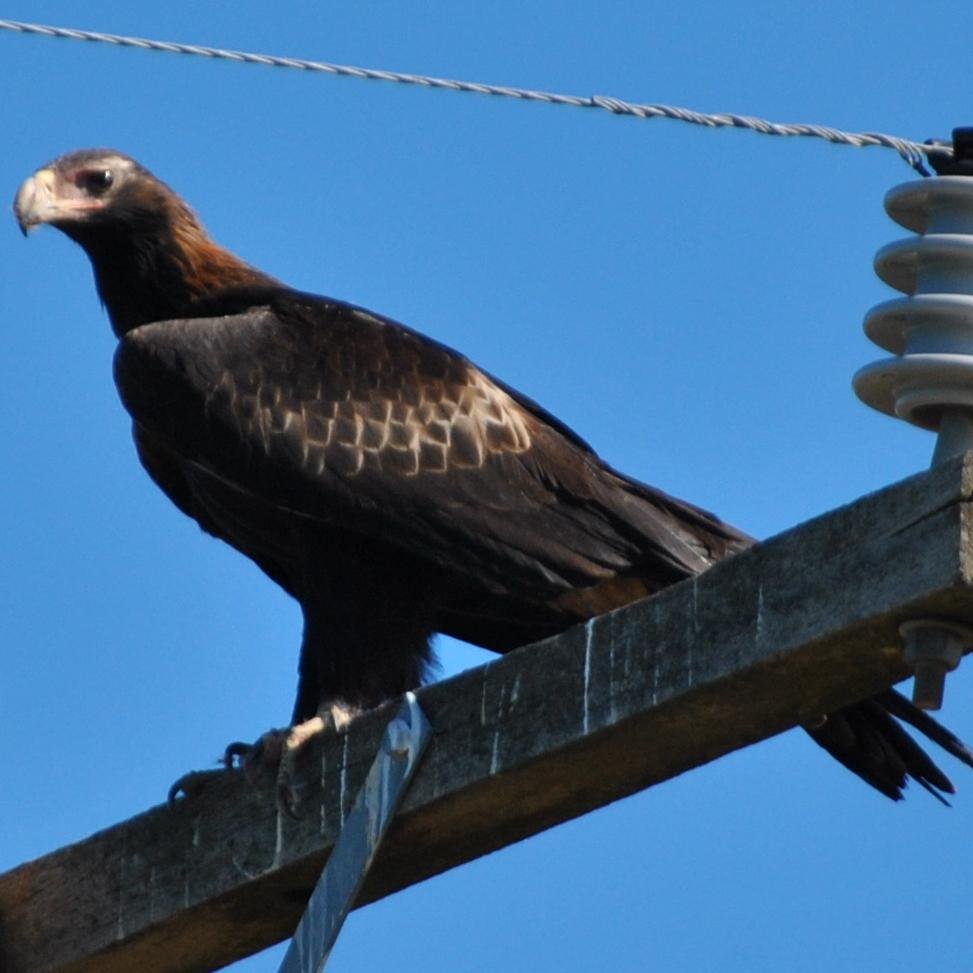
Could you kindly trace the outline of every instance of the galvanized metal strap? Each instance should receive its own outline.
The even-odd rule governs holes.
[[[431,728],[414,694],[409,691],[402,706],[387,726],[377,755],[345,821],[326,866],[313,892],[278,973],[320,973],[329,957],[341,928],[355,901],[388,827],[415,771],[431,735]]]

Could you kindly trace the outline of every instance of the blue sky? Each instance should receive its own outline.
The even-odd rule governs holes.
[[[895,154],[654,121],[0,33],[1,185],[9,195],[40,164],[69,149],[106,144],[136,156],[190,200],[218,240],[281,279],[382,311],[460,349],[567,420],[619,468],[705,506],[762,538],[924,468],[933,438],[870,412],[850,392],[852,372],[882,354],[861,335],[862,314],[890,294],[870,270],[876,248],[904,234],[883,213],[883,193],[914,176]],[[113,340],[81,252],[53,230],[22,240],[11,218],[0,229],[1,388],[6,460],[0,480],[0,736],[5,742],[0,864],[2,871],[155,805],[181,772],[208,764],[229,740],[251,737],[289,717],[295,682],[299,613],[254,567],[185,520],[140,470],[109,374]],[[422,970],[804,971],[968,969],[973,773],[943,759],[961,792],[947,811],[916,789],[897,807],[871,792],[796,731],[764,743],[368,907],[351,916],[329,966],[335,971]],[[928,138],[972,122],[965,74],[973,11],[952,3],[616,3],[601,11],[579,3],[216,3],[171,5],[33,0],[6,4],[3,17],[440,75]],[[973,665],[949,684],[944,721],[973,740]],[[486,654],[443,641],[444,674],[481,662]],[[279,948],[233,967],[245,972],[277,969]]]

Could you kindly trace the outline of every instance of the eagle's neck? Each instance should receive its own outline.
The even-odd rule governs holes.
[[[278,284],[274,279],[249,265],[211,240],[194,220],[165,221],[152,225],[120,225],[99,228],[99,233],[86,236],[79,232],[75,237],[91,258],[99,294],[109,315],[113,329],[118,337],[143,324],[156,321],[192,317],[197,306],[229,288]]]

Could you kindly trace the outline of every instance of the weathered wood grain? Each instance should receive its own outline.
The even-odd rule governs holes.
[[[973,465],[958,460],[806,523],[655,597],[421,691],[420,700],[435,730],[432,743],[363,892],[360,905],[882,689],[906,676],[895,636],[899,621],[924,614],[973,621],[973,545],[970,534]],[[174,809],[160,807],[0,876],[0,969],[7,973],[56,970],[113,973],[212,970],[290,935],[336,835],[342,807],[350,805],[372,759],[390,709],[356,719],[348,734],[311,747],[301,766],[305,814],[298,822],[277,814],[272,793],[255,791],[239,780],[228,780]]]

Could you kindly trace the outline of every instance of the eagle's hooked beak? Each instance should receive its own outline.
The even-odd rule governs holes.
[[[21,185],[14,202],[14,213],[20,229],[25,236],[35,227],[56,217],[58,208],[54,195],[55,174],[52,169],[46,168],[38,171]]]
[[[37,171],[21,185],[14,202],[14,214],[21,230],[25,236],[38,225],[45,223],[57,225],[64,225],[83,220],[104,207],[103,202],[87,195],[82,188],[61,176],[50,166]]]

